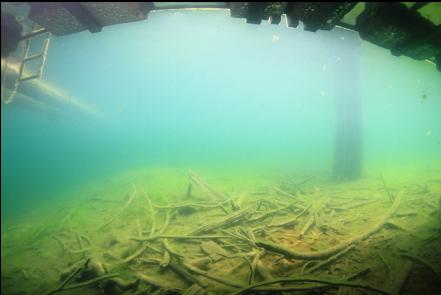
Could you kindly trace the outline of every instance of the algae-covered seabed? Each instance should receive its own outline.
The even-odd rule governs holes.
[[[440,171],[423,172],[416,178],[397,178],[366,177],[359,181],[338,183],[305,175],[280,175],[272,173],[240,173],[179,169],[149,168],[131,172],[70,192],[68,197],[59,198],[28,213],[2,224],[1,256],[2,260],[1,294],[53,294],[58,292],[66,294],[261,294],[270,293],[291,294],[440,294],[441,254],[441,186]]]

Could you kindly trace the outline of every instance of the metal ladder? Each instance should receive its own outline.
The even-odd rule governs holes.
[[[6,92],[6,79],[8,68],[8,63],[6,59],[5,64],[2,74],[1,99],[3,103],[8,104],[12,102],[17,92],[20,83],[31,80],[41,78],[43,74],[50,39],[52,35],[46,29],[42,28],[37,28],[37,24],[34,24],[33,30],[27,34],[22,37],[21,41],[25,41],[25,46],[19,64],[19,70],[18,74],[15,79],[13,87],[7,95]],[[41,52],[33,55],[29,55],[31,44],[32,39],[37,36],[42,34],[46,34],[42,47]],[[38,69],[36,73],[24,77],[25,72],[24,70],[26,63],[32,60],[37,60],[35,59],[40,59]]]

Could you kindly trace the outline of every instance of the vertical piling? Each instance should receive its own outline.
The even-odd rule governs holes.
[[[350,32],[342,33],[341,39],[336,45],[340,60],[333,68],[334,72],[334,77],[336,112],[336,127],[334,151],[333,179],[338,181],[343,180],[354,180],[361,177],[362,169],[362,108],[360,90],[360,84],[359,49],[361,42],[357,34]]]

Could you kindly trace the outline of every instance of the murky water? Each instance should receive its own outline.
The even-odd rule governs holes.
[[[43,80],[25,87],[11,104],[1,104],[2,294],[46,294],[51,291],[69,294],[243,294],[247,293],[362,294],[436,294],[440,292],[441,256],[440,228],[441,224],[441,76],[431,64],[393,56],[387,51],[359,39],[356,33],[339,28],[313,33],[265,23],[259,26],[246,24],[245,20],[230,18],[228,11],[172,11],[151,13],[147,21],[107,27],[99,34],[82,33],[52,38]]]

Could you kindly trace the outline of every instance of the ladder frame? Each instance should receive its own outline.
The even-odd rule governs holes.
[[[2,88],[1,99],[3,103],[8,104],[12,102],[17,92],[20,83],[34,79],[38,79],[42,77],[46,61],[46,59],[50,41],[52,34],[45,29],[41,28],[37,29],[37,25],[35,23],[33,30],[29,33],[23,36],[20,41],[25,41],[25,49],[23,50],[22,57],[19,63],[19,72],[15,79],[13,88],[6,97],[6,79],[8,68],[8,63],[6,59],[4,69],[2,72]],[[47,34],[43,42],[42,48],[40,53],[29,56],[29,52],[31,44],[32,38],[43,34]],[[23,76],[26,63],[32,60],[37,60],[35,59],[40,59],[40,61],[37,72],[28,76],[24,77]]]

